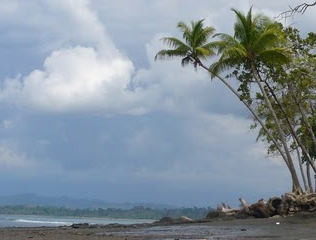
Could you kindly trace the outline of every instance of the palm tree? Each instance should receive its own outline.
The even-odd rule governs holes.
[[[251,106],[246,99],[245,99],[228,83],[226,79],[219,76],[218,73],[218,68],[209,68],[204,65],[201,60],[204,60],[215,55],[214,49],[218,49],[223,52],[223,47],[224,41],[220,41],[207,42],[212,37],[215,30],[211,27],[204,27],[202,20],[196,22],[192,21],[190,27],[183,22],[179,22],[177,27],[179,28],[183,35],[183,41],[174,37],[168,37],[162,38],[163,42],[171,48],[169,49],[164,49],[159,51],[155,56],[155,60],[160,60],[171,59],[177,57],[182,57],[181,63],[183,67],[192,62],[196,70],[198,66],[208,71],[211,75],[216,77],[229,88],[234,95],[244,104],[257,120],[276,147],[284,159],[288,159],[287,158],[277,141],[268,129],[256,112]],[[223,66],[230,61],[234,62],[232,58],[227,61],[223,64],[224,56],[223,54],[221,60],[219,67]],[[227,34],[227,40],[231,40],[232,42],[236,42],[233,37],[229,38]]]
[[[272,105],[271,98],[268,93],[263,84],[264,80],[262,79],[258,70],[261,65],[270,65],[274,63],[282,64],[290,62],[289,53],[288,49],[281,45],[283,37],[282,32],[279,26],[271,21],[266,17],[262,15],[253,16],[251,7],[246,16],[245,14],[235,9],[231,9],[236,15],[237,19],[234,26],[234,37],[227,34],[216,34],[221,40],[218,45],[221,56],[218,61],[211,65],[210,69],[216,74],[232,67],[242,66],[245,71],[249,71],[251,73],[252,79],[258,86],[266,104],[269,112],[276,126],[279,141],[280,141],[286,157],[283,158],[291,174],[294,190],[301,192],[301,188],[286,139],[286,137],[276,113]]]
[[[161,59],[162,60],[170,58],[178,57],[182,57],[181,65],[186,67],[189,63],[193,63],[195,68],[201,64],[201,60],[205,60],[209,57],[216,55],[214,50],[216,46],[213,42],[208,42],[208,39],[213,36],[215,29],[211,27],[204,27],[203,20],[197,21],[191,21],[191,26],[189,26],[183,22],[179,22],[177,26],[183,34],[184,42],[174,37],[168,37],[162,38],[163,43],[173,48],[171,49],[164,49],[159,51],[155,56],[155,60]]]

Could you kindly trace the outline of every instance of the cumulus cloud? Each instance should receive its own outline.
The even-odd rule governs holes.
[[[173,112],[198,108],[207,108],[211,104],[216,104],[210,97],[209,90],[210,78],[202,68],[196,73],[191,66],[185,68],[181,67],[179,59],[167,62],[154,62],[154,56],[163,46],[160,41],[161,34],[154,37],[152,41],[146,45],[147,56],[150,64],[148,69],[141,69],[135,70],[133,64],[128,58],[117,52],[117,48],[104,48],[77,46],[55,50],[45,60],[41,69],[34,70],[27,76],[18,75],[17,77],[8,79],[3,83],[0,93],[0,101],[5,102],[13,102],[21,106],[28,107],[42,111],[53,112],[79,112],[92,111],[108,113],[115,113],[142,114],[154,110],[165,110]],[[222,111],[225,106],[221,106]]]
[[[181,105],[187,93],[191,92],[192,96],[201,89],[202,84],[191,81],[199,76],[191,69],[183,71],[178,62],[169,63],[164,65],[153,63],[154,55],[158,50],[157,46],[162,47],[157,36],[146,46],[151,69],[143,69],[135,70],[132,62],[117,49],[106,32],[103,24],[99,21],[97,16],[89,7],[89,1],[85,0],[76,1],[68,0],[64,1],[45,2],[49,7],[52,16],[57,12],[62,16],[51,24],[61,27],[62,35],[65,39],[73,37],[71,46],[54,49],[45,60],[42,67],[32,71],[26,76],[17,75],[16,77],[6,79],[2,84],[0,94],[0,101],[10,103],[14,103],[20,106],[47,112],[79,112],[92,111],[110,113],[142,114],[154,109],[167,109],[174,110]],[[197,101],[192,99],[187,103],[195,105]],[[68,35],[62,32],[67,30],[71,31]],[[52,18],[48,13],[48,19]]]
[[[111,108],[111,105],[123,94],[130,80],[130,74],[133,69],[132,63],[122,58],[108,59],[103,56],[98,54],[95,49],[77,46],[73,48],[63,49],[55,51],[45,60],[42,70],[35,70],[25,77],[21,77],[14,79],[8,79],[4,84],[1,94],[2,100],[15,101],[22,105],[25,104],[46,111],[55,111],[60,112],[81,110],[87,108]]]
[[[87,42],[90,46],[79,45],[55,50],[45,59],[42,69],[36,69],[26,76],[20,76],[8,79],[3,83],[1,93],[1,100],[5,102],[14,102],[20,105],[51,112],[67,112],[91,110],[104,110],[110,112],[114,109],[117,112],[135,112],[142,111],[141,106],[136,109],[130,109],[129,102],[133,102],[133,93],[127,90],[130,79],[134,69],[132,62],[122,55],[114,45],[111,40],[106,34],[104,27],[98,20],[96,15],[90,10],[88,5],[89,1],[84,0],[78,1],[66,0],[68,1],[55,1],[46,3],[52,8],[66,13],[66,16],[73,21],[68,20],[65,25],[69,24],[69,28],[79,43]]]

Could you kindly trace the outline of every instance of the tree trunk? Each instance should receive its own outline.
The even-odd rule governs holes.
[[[311,191],[308,185],[306,178],[305,173],[303,169],[303,165],[299,149],[297,147],[296,150],[299,163],[300,170],[304,186],[305,190],[305,192]]]
[[[259,75],[254,65],[252,63],[252,70],[253,76],[264,98],[270,112],[276,125],[279,136],[286,154],[288,164],[288,168],[290,172],[295,190],[295,191],[302,192],[300,184],[291,155],[286,140],[285,135],[282,129],[281,125],[273,108],[270,100],[263,86],[262,85]]]
[[[291,86],[289,84],[288,87],[292,95],[295,102],[299,108],[303,121],[303,122],[307,129],[312,139],[313,146],[316,153],[316,138],[311,125],[310,124],[306,115],[300,102],[297,98]],[[307,161],[309,161],[310,165],[313,169],[316,174],[316,166],[315,164],[310,157],[309,153],[307,152],[305,147],[302,149],[307,157]]]
[[[300,102],[297,98],[291,86],[289,86],[289,88],[292,94],[294,100],[299,108],[303,121],[312,139],[313,144],[314,148],[315,152],[316,150],[316,138],[311,125],[310,124],[306,115]],[[316,174],[316,169],[313,163],[314,162],[311,162],[311,166],[312,166]]]
[[[310,163],[308,162],[306,162],[306,171],[308,183],[309,188],[311,192],[314,192],[313,186],[311,178],[310,169]]]
[[[309,153],[298,136],[297,135],[295,130],[292,124],[283,107],[273,90],[268,83],[268,82],[265,81],[265,83],[269,90],[278,107],[279,107],[283,115],[290,130],[292,136],[295,140],[298,145],[299,145],[307,159],[307,161],[309,161],[314,171],[316,172],[316,167],[314,164],[314,163],[311,158]],[[290,86],[288,86],[288,87],[290,91]],[[303,114],[303,112],[300,113]],[[294,95],[293,93],[292,95]],[[316,148],[316,145],[315,146]]]

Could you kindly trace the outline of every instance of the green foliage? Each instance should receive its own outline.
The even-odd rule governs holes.
[[[251,128],[261,127],[257,140],[261,139],[267,143],[268,153],[281,155],[291,175],[293,187],[296,191],[301,191],[300,182],[296,172],[296,166],[293,160],[293,152],[303,156],[303,161],[308,161],[316,173],[316,166],[314,162],[316,156],[316,115],[314,111],[316,103],[316,33],[309,33],[305,39],[301,37],[298,30],[293,28],[283,29],[282,24],[276,22],[263,15],[253,15],[251,7],[246,15],[236,9],[232,9],[236,16],[234,27],[234,35],[218,33],[213,36],[220,40],[204,45],[207,37],[198,38],[207,27],[202,26],[203,20],[198,22],[192,22],[190,27],[181,22],[177,25],[183,33],[184,42],[173,38],[164,38],[163,41],[173,49],[157,52],[156,58],[163,59],[169,57],[182,56],[182,66],[193,61],[195,67],[199,65],[208,70],[212,77],[217,77],[239,98],[254,116],[254,123]],[[207,69],[200,61],[212,56],[215,48],[220,58]],[[238,86],[236,90],[227,80],[237,80]],[[201,51],[198,50],[201,45],[209,47]],[[225,79],[219,76],[223,71],[226,75]]]

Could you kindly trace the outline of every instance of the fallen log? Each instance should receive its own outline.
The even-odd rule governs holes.
[[[242,205],[244,210],[247,214],[251,214],[249,207],[251,206],[244,200],[245,199],[239,198],[239,199],[239,200],[241,204]]]
[[[270,205],[265,203],[263,200],[264,199],[262,199],[257,202],[258,203],[253,204],[249,207],[250,215],[255,217],[256,218],[267,218],[271,216],[273,211],[273,210],[270,209]]]
[[[226,203],[222,203],[217,205],[217,210],[222,213],[224,213],[228,216],[232,216],[234,215],[242,209],[238,208],[232,208],[228,205]]]

